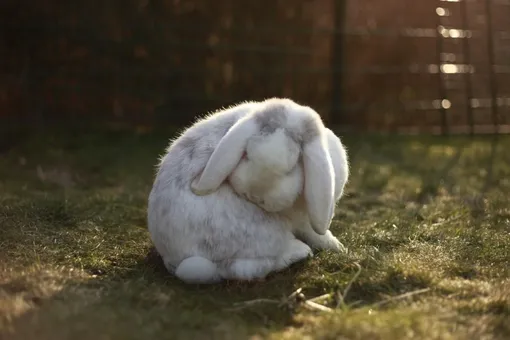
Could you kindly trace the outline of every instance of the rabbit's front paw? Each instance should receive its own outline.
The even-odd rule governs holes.
[[[299,233],[300,238],[312,248],[318,250],[330,250],[343,253],[346,253],[347,251],[346,247],[328,230],[324,235],[320,235],[316,233],[310,229],[308,229]]]
[[[331,250],[343,253],[347,253],[347,248],[329,231],[324,235],[321,236],[324,237],[323,247],[321,249],[327,250]]]

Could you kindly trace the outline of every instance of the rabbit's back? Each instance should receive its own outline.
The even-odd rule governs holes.
[[[187,257],[202,256],[211,260],[220,262],[237,256],[256,257],[258,253],[270,254],[278,248],[277,243],[283,241],[288,231],[281,228],[282,220],[266,212],[249,202],[241,199],[234,193],[230,185],[225,183],[219,187],[217,191],[207,196],[197,196],[191,192],[191,182],[203,170],[215,147],[231,126],[252,109],[248,102],[244,107],[240,106],[206,118],[198,122],[173,141],[162,158],[159,167],[148,202],[148,226],[154,244],[168,266],[175,266]]]

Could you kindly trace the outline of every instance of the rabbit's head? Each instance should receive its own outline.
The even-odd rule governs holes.
[[[237,166],[228,178],[231,185],[236,193],[269,212],[277,212],[292,207],[298,196],[302,193],[303,185],[303,168],[300,159],[300,147],[286,132],[284,128],[278,128],[274,132],[256,135],[248,140],[246,151]]]
[[[347,178],[347,173],[340,177],[334,167],[342,155],[330,155],[330,141],[332,132],[326,129],[318,113],[308,107],[300,105],[288,99],[269,99],[254,107],[252,111],[234,124],[220,141],[213,152],[203,171],[192,183],[192,191],[198,195],[206,195],[215,191],[227,178],[236,192],[268,211],[278,211],[292,206],[299,195],[303,195],[313,229],[320,234],[326,233],[334,213],[335,202],[342,190]]]

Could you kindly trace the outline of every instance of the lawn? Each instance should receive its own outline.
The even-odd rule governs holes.
[[[246,339],[510,339],[510,137],[430,137],[346,136],[344,141],[349,150],[352,174],[345,197],[339,203],[332,230],[349,250],[347,254],[323,252],[261,282],[246,283],[228,282],[211,286],[186,286],[167,274],[152,250],[146,227],[146,203],[158,157],[167,145],[170,135],[96,132],[92,134],[74,134],[34,135],[0,154],[0,339]]]

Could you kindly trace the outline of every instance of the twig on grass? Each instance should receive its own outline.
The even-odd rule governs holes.
[[[280,302],[281,301],[270,299],[266,299],[260,298],[262,299],[257,299],[240,302],[234,304],[234,307],[225,309],[231,311],[237,311],[254,305],[266,303],[273,304],[279,304]]]
[[[278,304],[278,307],[288,306],[293,307],[301,303],[307,308],[323,312],[331,312],[335,310],[317,302],[331,298],[335,294],[339,294],[339,300],[336,307],[338,308],[340,304],[346,307],[344,299],[347,295],[353,284],[358,278],[361,272],[362,268],[358,263],[355,263],[358,269],[354,276],[351,278],[343,292],[338,291],[335,293],[328,293],[313,298],[307,299],[303,293],[301,287],[296,290],[289,295],[280,300],[270,299],[264,299],[264,298],[245,301],[237,303],[231,308],[226,309],[230,311],[236,311],[256,305],[261,304]]]
[[[304,296],[302,293],[302,288],[300,287],[288,296],[287,298],[282,300],[282,302],[286,302],[299,297]]]
[[[316,302],[324,300],[330,298],[335,294],[332,293],[327,293],[307,300],[309,301]]]
[[[355,263],[358,269],[354,276],[351,279],[348,283],[342,294],[339,290],[337,293],[338,297],[338,301],[336,307],[337,308],[341,305],[345,307],[346,306],[345,301],[345,299],[352,286],[352,285],[358,278],[361,273],[362,269],[362,267],[357,263]]]
[[[310,300],[305,300],[304,302],[304,306],[309,308],[310,309],[318,310],[324,312],[333,312],[333,309],[329,307],[327,307],[321,304],[319,304]]]
[[[430,288],[426,288],[418,290],[410,292],[409,292],[380,301],[371,305],[370,307],[374,308],[375,307],[379,307],[385,304],[395,301],[404,299],[413,296],[425,293],[430,291],[432,289]]]
[[[280,300],[270,299],[265,299],[263,298],[251,300],[235,303],[233,308],[226,308],[230,311],[235,311],[243,309],[254,305],[261,304],[278,304],[279,307],[295,303],[299,299],[305,297],[302,293],[302,288],[300,287],[288,296]]]

